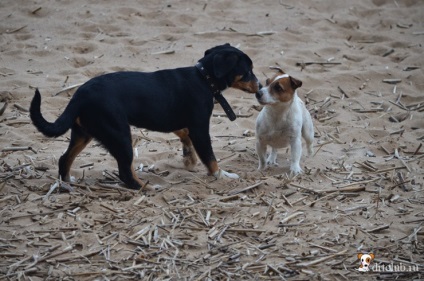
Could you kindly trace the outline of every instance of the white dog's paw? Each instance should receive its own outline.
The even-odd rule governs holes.
[[[267,167],[267,165],[266,164],[262,165],[260,163],[257,169],[258,171],[262,171],[266,169]]]
[[[277,154],[275,152],[271,152],[273,153],[270,153],[266,161],[266,164],[270,166],[273,166],[277,167],[280,165],[277,162]]]
[[[269,161],[268,159],[267,164],[267,165],[277,167],[279,167],[279,164],[275,161]]]
[[[225,170],[221,169],[218,170],[218,171],[214,173],[214,176],[218,179],[228,178],[233,179],[239,179],[239,176],[237,174],[233,173],[226,172]]]
[[[292,164],[290,167],[290,173],[293,175],[297,175],[303,173],[303,171],[300,166],[299,164]]]
[[[307,152],[308,156],[312,157],[314,153],[314,149],[312,145],[310,145],[309,147],[308,145]]]

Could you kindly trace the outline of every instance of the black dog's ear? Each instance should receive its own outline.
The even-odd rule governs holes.
[[[205,56],[211,53],[213,49],[213,48],[206,50],[204,54],[204,56]]]
[[[234,53],[230,54],[225,54],[219,53],[214,56],[213,60],[214,74],[217,78],[221,78],[228,74],[236,65],[238,60],[238,56]]]
[[[216,46],[205,51],[205,55],[204,53],[205,56],[209,54],[213,51],[215,51],[220,48],[226,47],[230,47],[231,45],[228,43],[225,44]]]

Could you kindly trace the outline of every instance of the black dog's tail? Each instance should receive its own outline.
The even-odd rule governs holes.
[[[70,103],[62,114],[55,122],[51,123],[46,120],[42,115],[40,110],[41,104],[41,95],[38,89],[36,89],[35,94],[31,102],[30,109],[30,117],[35,127],[43,134],[48,137],[57,137],[62,135],[68,131],[74,123],[77,116],[77,112],[74,108]]]

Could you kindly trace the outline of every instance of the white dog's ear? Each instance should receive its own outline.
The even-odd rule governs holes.
[[[302,81],[301,81],[290,76],[290,80],[292,88],[295,89],[296,89],[302,86]]]
[[[374,260],[375,256],[373,253],[368,254],[371,256],[372,260]]]
[[[271,84],[271,79],[269,78],[267,79],[266,80],[266,86],[269,86],[270,82]]]
[[[280,74],[285,74],[285,73],[280,67],[276,66],[270,66],[269,68],[273,70],[277,70]]]

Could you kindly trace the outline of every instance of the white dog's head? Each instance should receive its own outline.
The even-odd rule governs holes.
[[[357,255],[358,258],[361,262],[361,264],[359,268],[357,269],[360,271],[369,271],[371,261],[375,258],[375,255],[373,253],[367,254],[363,254],[361,253]]]
[[[291,101],[295,95],[296,89],[302,86],[302,82],[290,76],[283,71],[279,68],[274,67],[272,68],[278,70],[277,74],[272,78],[268,78],[266,81],[266,86],[261,88],[256,94],[256,98],[261,105],[273,104],[281,102],[285,103]]]

